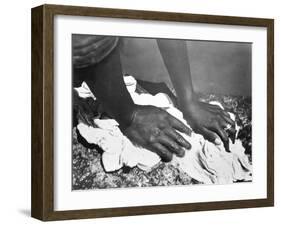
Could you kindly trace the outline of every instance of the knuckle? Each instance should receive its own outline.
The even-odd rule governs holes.
[[[167,125],[166,121],[161,121],[159,124],[159,128],[163,129],[167,127]]]
[[[151,135],[148,137],[148,143],[154,143],[156,140],[155,136]]]
[[[176,132],[175,138],[178,142],[183,143],[183,138],[177,133]]]
[[[148,140],[150,143],[154,143],[159,138],[161,134],[162,133],[160,129],[156,128],[152,130],[150,136],[149,134]]]
[[[220,120],[219,125],[221,128],[226,128],[228,124],[225,120]]]
[[[170,147],[175,150],[179,149],[179,146],[174,142],[170,142]]]
[[[187,143],[182,137],[178,137],[178,139],[177,139],[180,144],[186,146],[187,144]]]

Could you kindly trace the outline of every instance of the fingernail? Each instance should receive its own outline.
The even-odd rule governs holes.
[[[216,138],[214,142],[216,145],[220,145],[221,144],[221,140],[218,138]]]

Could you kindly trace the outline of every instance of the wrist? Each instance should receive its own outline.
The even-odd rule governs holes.
[[[135,113],[137,110],[137,105],[135,104],[130,104],[123,107],[121,108],[119,113],[115,118],[117,122],[118,122],[121,129],[121,130],[125,130],[127,128],[131,125],[134,118]]]
[[[185,95],[178,97],[179,108],[184,112],[188,111],[190,109],[194,107],[192,106],[195,106],[198,101],[198,97],[197,97],[196,93],[192,92],[190,93],[188,93]]]

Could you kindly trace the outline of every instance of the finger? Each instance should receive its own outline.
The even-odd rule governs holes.
[[[228,133],[229,140],[230,139],[234,145],[235,142],[236,136],[236,130],[232,127],[229,129],[225,131]]]
[[[187,127],[184,123],[174,117],[170,115],[169,119],[168,117],[168,121],[169,121],[171,126],[177,130],[188,135],[189,136],[191,136],[191,129]]]
[[[229,141],[228,136],[224,129],[222,129],[217,123],[214,128],[214,130],[219,136],[223,142],[225,147],[226,151],[229,152]]]
[[[224,133],[225,133],[228,139],[229,137],[232,141],[232,143],[234,143],[236,132],[235,128],[232,125],[228,124],[227,123],[224,119],[221,119],[219,123],[220,127],[223,128]],[[226,151],[229,151],[229,139],[225,140],[223,140]],[[230,125],[231,127],[228,126]]]
[[[227,120],[221,115],[220,115],[218,116],[217,117],[217,121],[220,128],[221,126],[221,128],[225,130],[223,131],[230,131],[235,130],[234,126],[231,121]]]
[[[181,147],[180,146],[180,145],[176,143],[178,142],[172,141],[174,140],[167,136],[162,136],[158,138],[159,143],[160,143],[166,147],[169,151],[176,154],[177,156],[182,157],[183,157],[185,153],[185,149]]]
[[[216,113],[224,116],[225,117],[230,119],[230,115],[223,109],[220,107],[216,105],[206,104],[208,103],[203,103],[204,106],[206,110],[207,110],[212,113]]]
[[[221,115],[219,117],[218,115],[218,120],[217,121],[219,126],[223,128],[223,129],[228,128],[232,125],[228,125],[230,124],[228,123],[227,122]]]
[[[216,110],[217,113],[225,117],[230,119],[230,115],[223,109],[220,108]]]
[[[221,144],[221,140],[216,133],[215,133],[210,130],[206,128],[202,128],[200,131],[200,132],[204,137],[205,139],[210,140],[208,141],[215,143],[213,144],[219,145]]]
[[[229,138],[228,140],[224,142],[224,145],[226,152],[230,152],[229,145]]]
[[[222,112],[220,113],[222,113],[224,117],[231,119],[231,118],[228,112],[224,110],[222,110]]]
[[[236,132],[235,128],[231,127],[226,130],[225,131],[230,134],[236,134],[237,130]]]
[[[223,114],[224,116],[229,117],[230,117],[228,113],[227,113],[225,109],[220,106],[214,104],[204,103],[206,107],[207,105],[208,109],[211,109],[218,112]]]
[[[163,162],[169,162],[172,160],[172,156],[173,157],[171,152],[163,145],[159,143],[154,143],[152,146],[152,150],[159,155]]]
[[[164,132],[165,134],[173,139],[182,147],[189,150],[191,149],[191,144],[182,136],[177,132],[171,129],[166,129],[168,130],[164,130]]]
[[[228,116],[227,118],[225,115],[222,115],[223,119],[228,123],[233,126],[235,125],[235,123],[230,117],[228,113],[229,118]]]
[[[201,104],[203,104],[205,108],[210,109],[208,110],[219,111],[224,111],[224,110],[221,106],[214,104],[210,104],[205,102],[201,102]]]
[[[213,128],[210,128],[212,131],[217,133],[223,142],[224,141],[228,140],[228,138],[227,134],[223,128],[217,123],[216,122]]]
[[[199,103],[203,105],[203,106],[208,108],[209,109],[217,110],[221,110],[223,109],[219,106],[214,104],[210,104],[205,102],[201,102]]]

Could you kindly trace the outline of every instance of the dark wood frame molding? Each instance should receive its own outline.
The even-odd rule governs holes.
[[[121,216],[151,214],[170,213],[192,211],[212,210],[242,208],[274,206],[274,19],[268,19],[239,17],[204,15],[194,14],[161,12],[128,10],[121,9],[99,8],[55,5],[43,5],[32,9],[32,185],[31,216],[44,221],[57,220],[91,218]],[[267,199],[262,199],[195,203],[130,207],[94,209],[86,210],[54,211],[54,201],[53,180],[54,176],[53,159],[53,128],[54,122],[53,113],[54,109],[53,102],[54,95],[53,80],[54,74],[53,70],[54,18],[55,15],[87,16],[94,17],[104,17],[148,20],[169,21],[203,23],[233,25],[252,26],[264,27],[267,28],[267,139]]]

